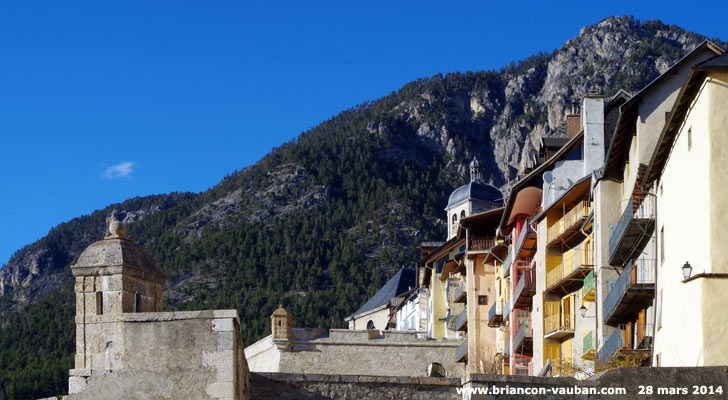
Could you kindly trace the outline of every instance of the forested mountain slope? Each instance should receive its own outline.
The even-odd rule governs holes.
[[[73,300],[69,266],[87,244],[102,238],[108,216],[114,212],[129,223],[129,235],[148,248],[169,280],[165,285],[165,309],[235,308],[241,314],[245,344],[269,334],[269,315],[280,302],[295,316],[295,326],[343,327],[343,318],[353,311],[402,266],[416,263],[420,241],[441,239],[445,236],[444,209],[450,191],[467,181],[467,164],[476,155],[482,162],[484,179],[502,187],[516,177],[523,155],[532,150],[540,136],[563,136],[565,112],[590,90],[610,95],[621,89],[637,91],[704,40],[703,36],[655,21],[639,22],[630,17],[612,17],[586,28],[556,51],[536,55],[498,70],[447,74],[415,80],[388,96],[344,111],[278,148],[252,166],[227,176],[211,190],[198,194],[174,194],[134,199],[57,226],[44,238],[18,251],[0,272],[0,398],[26,398],[66,392],[66,370],[71,367],[73,349]]]

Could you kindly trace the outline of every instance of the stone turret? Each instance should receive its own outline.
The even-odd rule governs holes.
[[[291,332],[293,317],[281,304],[278,309],[275,310],[271,316],[272,330],[272,338],[274,343],[280,348],[287,348],[291,339]]]
[[[76,308],[76,347],[75,368],[107,371],[121,368],[120,356],[124,351],[121,336],[121,313],[161,312],[162,298],[162,286],[165,280],[164,275],[158,271],[152,258],[144,248],[126,236],[126,229],[123,223],[116,221],[111,221],[108,234],[103,240],[95,242],[85,249],[71,270],[75,278]]]

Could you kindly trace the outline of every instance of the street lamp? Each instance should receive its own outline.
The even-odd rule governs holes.
[[[682,270],[685,281],[686,280],[691,277],[690,276],[692,271],[692,267],[689,262],[685,261],[687,262],[683,265]]]
[[[587,309],[583,304],[579,309],[581,317],[584,318],[586,314],[587,310]]]

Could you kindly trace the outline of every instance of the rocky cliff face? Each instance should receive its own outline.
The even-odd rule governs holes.
[[[119,204],[115,204],[86,216],[79,217],[53,228],[46,237],[19,250],[0,271],[0,298],[4,298],[15,308],[21,307],[57,289],[71,277],[69,267],[77,258],[86,246],[103,237],[108,226],[108,221],[113,218],[129,224],[139,221],[150,215],[166,209],[184,200],[192,198],[192,194],[175,194],[132,199]],[[5,310],[0,305],[0,313]]]

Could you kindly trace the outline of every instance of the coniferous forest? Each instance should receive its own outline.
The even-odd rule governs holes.
[[[87,245],[103,237],[109,215],[129,216],[128,235],[146,247],[166,276],[163,310],[236,309],[241,317],[244,341],[247,346],[269,334],[269,315],[281,303],[294,315],[294,327],[345,327],[344,318],[355,310],[402,266],[418,262],[419,242],[445,238],[444,208],[451,190],[467,182],[467,165],[475,155],[482,161],[484,180],[505,188],[516,176],[522,148],[532,146],[534,132],[562,136],[564,127],[547,116],[559,101],[577,102],[580,96],[595,88],[609,96],[621,89],[636,91],[660,74],[657,66],[675,61],[704,37],[654,21],[642,22],[629,17],[613,19],[616,26],[586,27],[579,38],[550,53],[542,53],[498,70],[449,74],[418,79],[383,98],[348,109],[277,148],[254,165],[228,175],[214,187],[199,194],[177,193],[132,199],[58,225],[42,239],[19,250],[4,268],[20,271],[32,259],[44,267],[26,286],[11,288],[0,300],[0,399],[28,399],[67,393],[67,370],[72,368],[75,343],[73,282],[69,267]],[[602,55],[575,74],[565,74],[557,89],[570,85],[563,96],[547,92],[545,83],[568,54],[593,54],[587,44],[614,31],[623,33],[634,50],[617,68]],[[670,37],[685,37],[682,43]]]

